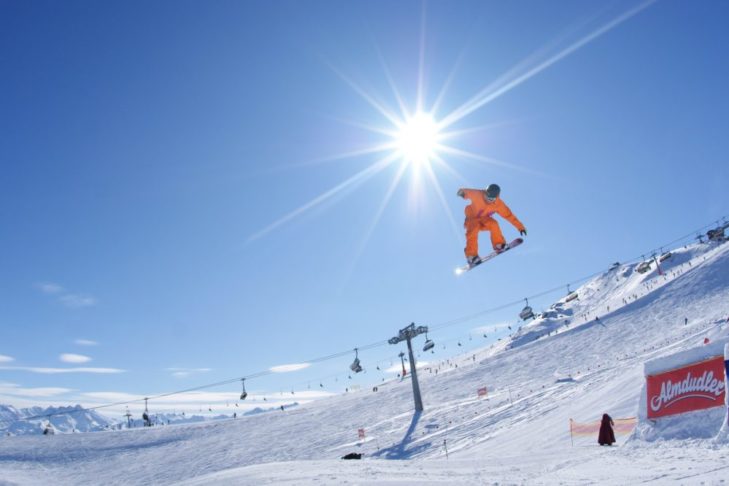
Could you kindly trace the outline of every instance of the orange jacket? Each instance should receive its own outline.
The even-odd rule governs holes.
[[[487,201],[483,190],[475,189],[460,189],[457,194],[465,199],[469,199],[472,203],[465,207],[465,211],[466,219],[480,219],[492,217],[494,214],[498,214],[512,224],[519,231],[525,230],[524,226],[501,199],[497,197],[495,201],[491,203]]]

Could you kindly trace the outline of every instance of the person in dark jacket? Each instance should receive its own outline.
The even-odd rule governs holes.
[[[611,417],[606,413],[605,413],[602,418],[601,426],[599,431],[598,442],[601,446],[606,445],[611,446],[616,441],[613,429],[614,423]]]

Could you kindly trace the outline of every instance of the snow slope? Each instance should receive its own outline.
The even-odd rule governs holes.
[[[653,271],[640,275],[628,266],[600,275],[576,290],[580,298],[553,307],[554,313],[526,324],[499,348],[487,348],[419,370],[425,412],[414,415],[410,380],[381,385],[378,392],[364,391],[324,399],[286,411],[204,423],[71,435],[12,437],[0,438],[0,477],[8,484],[340,484],[346,482],[357,484],[632,484],[643,482],[689,484],[722,484],[729,479],[729,444],[707,438],[675,438],[668,433],[649,442],[622,435],[616,448],[598,447],[596,437],[571,440],[568,421],[592,422],[606,412],[616,418],[636,417],[645,361],[702,345],[706,336],[713,342],[729,339],[729,245],[696,245],[674,252],[674,257],[664,263],[665,277]],[[348,452],[365,453],[363,461],[344,461],[337,459]],[[477,389],[486,386],[488,397],[478,398]],[[366,439],[358,441],[358,428],[365,428]],[[704,435],[698,423],[695,437]]]

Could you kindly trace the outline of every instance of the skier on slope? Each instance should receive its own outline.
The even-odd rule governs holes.
[[[480,231],[489,231],[493,248],[497,253],[506,249],[506,243],[498,223],[492,216],[498,214],[509,222],[519,231],[522,236],[526,236],[527,232],[523,225],[500,198],[500,186],[491,183],[485,190],[460,188],[456,195],[471,201],[471,204],[465,207],[465,220],[464,225],[466,232],[466,240],[465,255],[469,265],[478,261],[478,236]]]

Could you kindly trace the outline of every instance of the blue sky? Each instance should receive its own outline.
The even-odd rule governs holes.
[[[727,4],[720,2],[370,2],[4,2],[0,2],[0,161],[3,175],[0,179],[0,396],[5,403],[91,401],[95,398],[146,396],[251,374],[386,340],[410,322],[435,326],[559,286],[645,253],[729,213],[728,124]],[[419,94],[426,112],[439,100],[436,122],[471,101],[474,108],[448,128],[464,132],[447,143],[476,157],[439,153],[449,168],[432,164],[443,199],[423,168],[406,166],[400,183],[387,195],[401,165],[398,160],[371,177],[331,192],[391,152],[341,157],[391,140],[370,128],[393,128],[375,105],[400,113],[398,94],[413,113]],[[457,279],[452,270],[463,261],[462,200],[454,195],[460,186],[483,187],[499,182],[503,198],[529,230],[525,246]],[[262,393],[306,387],[324,380],[330,392],[348,384],[349,355],[291,373],[273,373],[248,384]],[[449,345],[440,357],[458,349],[454,343],[478,335],[476,328],[514,323],[519,305],[440,329],[429,337]],[[364,385],[380,380],[373,363],[388,365],[401,349],[385,345],[360,354],[368,373],[353,380]],[[538,308],[557,300],[561,291],[531,302]],[[502,220],[507,239],[517,232]]]

